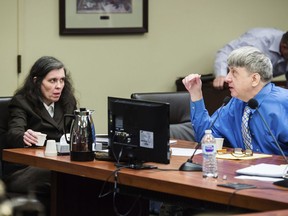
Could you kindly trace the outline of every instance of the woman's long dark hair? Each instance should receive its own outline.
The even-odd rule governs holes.
[[[34,106],[35,110],[38,110],[39,105],[42,103],[41,98],[42,98],[41,87],[42,82],[46,75],[51,71],[55,69],[59,69],[63,68],[65,73],[65,84],[61,94],[61,96],[58,102],[62,107],[65,113],[68,107],[76,107],[76,99],[74,95],[74,89],[72,86],[72,82],[67,70],[62,62],[55,58],[50,56],[43,56],[36,61],[32,67],[28,76],[27,76],[23,85],[20,89],[17,90],[15,94],[20,94],[24,95],[29,102]]]

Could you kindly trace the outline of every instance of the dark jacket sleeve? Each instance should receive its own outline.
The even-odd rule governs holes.
[[[12,98],[12,99],[9,106],[9,117],[8,126],[7,141],[6,145],[7,148],[11,148],[24,147],[23,137],[25,130],[26,132],[27,124],[27,115],[28,117],[27,110],[27,105],[26,101],[22,98],[18,96],[16,96]]]

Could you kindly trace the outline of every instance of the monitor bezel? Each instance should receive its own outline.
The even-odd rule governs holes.
[[[170,146],[169,142],[170,136],[170,125],[169,123],[170,107],[169,103],[139,100],[128,98],[112,97],[108,97],[108,137],[109,155],[118,163],[123,162],[130,163],[138,163],[153,162],[165,164],[170,164]],[[127,127],[129,131],[124,131],[123,136],[119,132],[119,128],[115,127],[116,122],[115,118],[120,118],[119,115],[127,115],[122,118],[130,118],[143,120],[133,122],[133,129],[126,125],[122,127]],[[147,131],[153,138],[153,148],[144,147],[140,145],[140,133],[144,133]],[[125,139],[130,135],[130,142],[132,143],[127,144]],[[115,106],[118,106],[118,110],[115,110]],[[115,134],[117,134],[117,140],[116,142]],[[130,130],[135,130],[133,134]],[[150,113],[150,117],[148,112],[154,112],[155,113]],[[119,142],[119,137],[120,135],[121,141]],[[146,126],[149,122],[150,126]],[[121,112],[127,112],[122,114]],[[145,119],[143,115],[146,115]],[[126,122],[126,119],[122,120]]]

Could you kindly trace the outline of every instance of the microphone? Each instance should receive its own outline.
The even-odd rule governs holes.
[[[184,163],[180,166],[179,170],[182,171],[202,171],[202,165],[194,163],[193,164],[193,159],[196,152],[199,148],[202,145],[199,143],[198,142],[193,153],[191,157]]]
[[[199,142],[196,146],[194,151],[191,157],[184,163],[180,166],[179,170],[182,171],[202,171],[202,165],[194,163],[193,164],[193,160],[194,156],[201,145]],[[230,102],[231,97],[227,96],[226,96],[223,101],[223,104],[221,106],[217,116],[212,123],[209,128],[210,130],[214,124],[219,117],[223,107],[228,104],[229,100]]]
[[[264,123],[266,128],[269,132],[270,136],[272,137],[274,142],[275,142],[283,157],[288,164],[288,160],[279,144],[277,140],[273,134],[270,128],[260,112],[259,113],[258,105],[259,105],[257,100],[255,99],[250,99],[248,102],[248,106],[252,109],[256,109],[256,110],[261,118],[263,123]]]
[[[258,113],[267,130],[268,130],[270,135],[275,143],[276,143],[277,147],[281,153],[286,162],[288,163],[288,160],[283,151],[277,140],[273,134],[270,128],[264,118],[260,112],[258,108],[259,105],[257,100],[252,98],[248,102],[248,106],[252,109],[256,109],[256,110]],[[284,187],[288,188],[288,179],[283,179],[285,180],[274,182],[273,184]],[[287,178],[287,172],[283,177],[283,178]]]
[[[213,127],[216,121],[219,117],[223,107],[227,105],[231,99],[231,97],[230,96],[226,96],[224,99],[219,111],[217,116],[211,124],[209,128],[210,129]]]

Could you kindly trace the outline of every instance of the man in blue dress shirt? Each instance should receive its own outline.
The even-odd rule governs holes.
[[[191,100],[191,119],[192,125],[195,131],[196,142],[200,142],[206,129],[210,128],[213,121],[216,120],[211,129],[215,137],[224,137],[226,146],[245,149],[241,130],[242,116],[248,101],[253,98],[258,101],[258,112],[252,108],[249,122],[249,126],[252,142],[251,147],[254,152],[258,152],[272,154],[282,154],[277,146],[260,116],[259,112],[261,113],[286,156],[288,153],[288,90],[274,85],[271,81],[273,76],[273,67],[270,59],[259,50],[253,47],[242,47],[231,52],[228,58],[228,73],[225,80],[229,87],[232,98],[227,105],[220,108],[210,117],[208,111],[206,110],[202,93],[202,83],[199,74],[191,74],[183,79],[183,83],[190,94]]]
[[[288,73],[288,67],[287,63],[288,59],[288,32],[285,33],[284,31],[272,28],[255,28],[248,31],[242,35],[238,38],[232,41],[227,44],[217,52],[214,64],[214,72],[215,78],[213,82],[213,86],[217,89],[222,89],[224,85],[225,76],[227,75],[227,58],[230,53],[235,49],[245,46],[252,46],[258,48],[262,52],[269,57],[272,63],[273,67],[273,77],[274,77]]]

